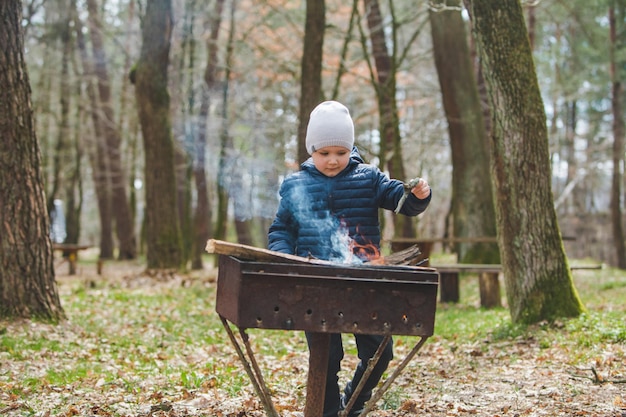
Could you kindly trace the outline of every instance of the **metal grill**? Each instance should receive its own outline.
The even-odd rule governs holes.
[[[277,416],[250,347],[245,329],[255,328],[266,329],[298,330],[312,332],[320,337],[319,349],[311,345],[305,417],[320,417],[326,368],[324,364],[328,337],[332,333],[356,333],[384,335],[386,344],[392,335],[420,336],[420,340],[400,366],[400,371],[434,331],[434,327],[438,282],[438,274],[434,269],[407,266],[371,265],[322,265],[307,263],[282,263],[245,261],[234,257],[220,255],[216,308],[263,403],[269,416]],[[239,327],[249,359],[246,358],[227,321]],[[363,416],[382,395],[383,385],[367,404]],[[384,384],[390,383],[398,375],[394,373]]]

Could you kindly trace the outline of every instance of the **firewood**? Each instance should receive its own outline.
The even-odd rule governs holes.
[[[426,260],[420,258],[421,252],[417,244],[410,247],[400,251],[389,254],[384,257],[384,264],[389,265],[418,265],[422,262],[425,262]]]
[[[324,265],[336,265],[336,263],[315,258],[310,258],[287,254],[247,245],[229,242],[213,239],[208,239],[205,250],[211,254],[218,254],[232,256],[246,260],[266,262],[287,263],[310,263]],[[417,260],[421,254],[417,244],[406,249],[383,257],[381,263],[378,259],[373,264],[394,265],[415,265],[419,262]]]
[[[313,258],[309,258],[273,251],[266,249],[242,244],[234,243],[213,239],[209,239],[205,249],[207,253],[233,256],[244,260],[283,263],[311,263],[329,265],[333,263],[321,260]]]

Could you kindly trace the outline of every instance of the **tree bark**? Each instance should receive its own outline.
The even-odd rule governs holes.
[[[325,27],[325,0],[306,0],[306,13],[305,32],[303,42],[303,50],[301,64],[301,90],[299,108],[298,145],[298,163],[300,164],[307,160],[309,156],[305,144],[306,132],[311,112],[316,105],[322,101],[322,94],[321,87],[322,83],[321,76]]]
[[[99,244],[100,252],[99,259],[112,259],[114,247],[113,240],[111,196],[111,189],[107,174],[108,170],[107,165],[106,150],[102,141],[97,140],[101,135],[101,118],[97,103],[97,93],[93,78],[94,71],[91,58],[87,50],[82,23],[77,13],[75,1],[71,1],[71,11],[74,22],[77,46],[80,54],[86,91],[90,105],[90,114],[93,124],[93,134],[87,137],[87,151],[90,162],[97,203],[100,226],[100,240]]]
[[[385,27],[379,5],[378,0],[364,0],[365,11],[369,30],[373,56],[376,69],[375,87],[378,104],[381,141],[379,156],[381,167],[388,170],[390,177],[402,180],[410,180],[406,176],[402,156],[402,148],[397,105],[396,100],[396,82],[395,27],[392,31],[393,43],[393,53],[389,54],[385,32]],[[413,219],[406,216],[394,216],[395,237],[412,238],[416,237]],[[407,244],[397,243],[391,243],[392,252],[406,248]],[[417,172],[410,176],[415,178]]]
[[[496,236],[495,212],[489,168],[489,153],[481,104],[469,49],[466,26],[459,9],[461,0],[446,0],[445,5],[451,7],[437,12],[431,9],[430,17],[435,63],[440,84],[450,139],[453,170],[452,175],[452,195],[453,231],[454,237]],[[455,243],[459,263],[500,263],[499,249],[495,243],[481,242]]]
[[[60,77],[58,77],[60,94],[59,101],[60,114],[58,115],[59,129],[52,159],[52,186],[47,198],[48,214],[57,209],[63,210],[62,214],[65,221],[64,239],[60,241],[60,236],[54,236],[54,240],[60,243],[77,243],[80,237],[80,219],[82,195],[80,172],[82,153],[82,147],[77,134],[80,130],[80,123],[72,122],[71,109],[71,104],[74,97],[80,97],[73,92],[69,67],[72,60],[73,50],[71,22],[71,15],[65,17],[59,27],[59,33],[62,46],[61,69]],[[77,109],[76,122],[81,115],[80,106],[75,106]],[[55,203],[58,198],[64,203],[55,208]],[[80,82],[76,87],[80,92]],[[75,125],[75,129],[70,128]]]
[[[115,228],[119,243],[118,259],[135,259],[137,245],[131,211],[127,195],[127,182],[122,162],[121,137],[118,127],[115,122],[114,112],[111,100],[111,87],[106,63],[107,59],[102,38],[102,29],[98,11],[98,6],[95,0],[87,0],[87,6],[89,13],[89,26],[95,64],[94,68],[98,83],[99,100],[97,104],[101,119],[102,136],[95,139],[104,141],[104,147],[107,160],[107,174],[111,187],[111,200],[112,213],[115,220]]]
[[[611,50],[610,59],[610,70],[612,90],[611,95],[612,112],[613,120],[612,126],[613,134],[613,168],[611,194],[611,213],[613,237],[618,269],[626,269],[626,245],[624,241],[624,235],[622,217],[622,186],[624,179],[623,162],[625,134],[626,136],[624,117],[622,109],[623,90],[621,77],[618,68],[623,68],[626,63],[626,59],[620,59],[616,52],[623,49],[626,45],[622,43],[624,38],[617,35],[618,30],[616,17],[621,16],[623,22],[625,12],[624,1],[620,10],[615,7],[620,5],[616,0],[609,8],[610,46]],[[621,30],[625,31],[626,25],[622,24]]]
[[[79,122],[84,113],[82,106],[75,105],[74,122],[74,129],[68,129],[68,133],[72,138],[71,143],[74,151],[73,156],[68,162],[68,168],[67,177],[65,183],[66,219],[66,229],[67,237],[66,242],[75,243],[79,243],[81,228],[81,218],[83,199],[82,165],[84,153],[84,145],[82,139],[83,129],[83,125]],[[69,40],[68,52],[73,52],[72,36],[71,35],[72,31],[69,23],[73,20],[70,14],[68,21],[67,33]],[[69,91],[73,90],[73,97],[81,97],[82,82],[74,82],[74,86]]]
[[[181,112],[181,117],[178,123],[180,131],[179,137],[175,143],[175,165],[177,182],[178,212],[183,252],[183,260],[185,266],[191,258],[193,239],[193,180],[193,168],[195,153],[192,145],[195,140],[195,132],[196,128],[194,112],[195,108],[196,92],[194,86],[195,78],[196,40],[194,36],[194,23],[196,0],[185,0],[184,5],[184,11],[181,46],[179,57],[177,86],[180,90]]]
[[[177,143],[174,147],[174,154],[175,166],[177,202],[178,223],[179,223],[181,239],[181,253],[183,265],[187,265],[191,255],[192,233],[192,166],[191,155],[187,152]]]
[[[514,322],[532,323],[547,319],[577,316],[584,310],[575,288],[562,242],[552,196],[546,116],[539,89],[522,9],[519,0],[470,0],[470,14],[489,93],[493,121],[491,137],[491,167],[493,184],[496,194],[496,216],[499,244],[510,312]]]
[[[59,103],[60,112],[58,116],[59,129],[57,135],[57,139],[54,147],[52,161],[52,177],[50,182],[52,186],[47,198],[48,213],[52,213],[55,209],[54,201],[61,198],[62,190],[65,184],[66,173],[71,165],[71,153],[69,121],[71,91],[69,79],[69,63],[71,58],[70,25],[70,19],[67,18],[62,20],[59,26],[59,35],[62,48],[62,52],[59,78],[59,90],[60,92]],[[63,212],[63,218],[67,217]],[[60,240],[59,236],[54,237]],[[66,241],[67,237],[62,240]]]
[[[235,14],[237,2],[233,1],[231,4],[230,15],[230,26],[225,54],[225,68],[222,92],[222,106],[220,134],[220,149],[217,179],[217,216],[214,236],[219,239],[224,239],[227,231],[229,197],[228,186],[230,174],[227,169],[228,161],[233,152],[233,146],[230,131],[228,109],[228,101],[230,82],[231,64],[233,56],[235,27]]]
[[[11,174],[0,177],[0,266],[0,318],[38,318],[56,321],[64,318],[55,280],[52,245],[49,234],[50,228],[43,186],[40,152],[35,130],[28,73],[24,58],[24,42],[22,28],[22,2],[15,0],[0,1],[0,44],[3,48],[0,52],[0,137],[0,164],[4,171]]]
[[[441,11],[436,12],[431,8],[429,12],[435,60],[450,137],[452,161],[453,166],[451,208],[454,237],[488,236],[496,236],[495,211],[489,169],[489,153],[483,114],[476,77],[474,73],[465,25],[460,9],[461,0],[446,0]],[[499,249],[496,243],[481,242],[459,243],[454,244],[459,262],[468,263],[500,263]],[[479,281],[482,306],[488,308],[501,307],[498,274],[481,274]]]
[[[135,73],[137,102],[140,122],[142,130],[145,156],[145,177],[146,203],[145,218],[147,257],[148,268],[180,268],[182,264],[182,247],[177,210],[174,159],[174,146],[172,137],[169,112],[170,98],[167,85],[170,44],[172,25],[171,0],[148,0],[142,26],[142,44],[140,57]]]
[[[195,158],[193,172],[197,195],[197,199],[194,216],[194,241],[192,249],[192,269],[203,269],[202,257],[205,243],[210,236],[211,228],[211,206],[209,202],[209,191],[206,170],[206,147],[207,125],[211,95],[215,91],[218,62],[218,42],[224,1],[216,0],[213,12],[210,16],[209,23],[210,34],[207,44],[207,61],[204,74],[205,84],[202,89],[198,128],[195,139]]]

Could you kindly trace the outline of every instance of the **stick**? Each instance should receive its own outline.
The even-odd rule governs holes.
[[[376,402],[380,400],[385,392],[387,391],[393,382],[404,369],[426,341],[428,337],[421,337],[419,341],[388,378],[384,382],[383,384],[366,403],[364,408],[360,415],[360,416],[365,417],[373,408]]]
[[[208,239],[205,250],[211,254],[217,254],[231,256],[246,260],[255,261],[281,263],[304,263],[329,266],[335,266],[339,263],[313,258],[308,258],[269,250],[252,246],[213,239]],[[417,256],[421,253],[416,244],[414,246],[387,256],[383,258],[383,265],[399,265],[414,266],[415,260]],[[363,265],[370,265],[367,261]],[[417,268],[422,268],[424,267],[415,266]]]
[[[232,243],[214,239],[208,239],[205,250],[209,253],[233,256],[242,259],[257,261],[284,263],[310,263],[328,265],[335,265],[330,262],[312,258],[307,258],[264,249],[242,244]]]

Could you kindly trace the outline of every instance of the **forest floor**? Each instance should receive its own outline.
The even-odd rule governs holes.
[[[30,321],[0,322],[0,416],[224,416],[233,417],[266,415],[215,311],[216,271],[211,268],[186,274],[171,272],[150,273],[138,262],[106,262],[102,275],[95,274],[95,263],[82,262],[76,276],[65,275],[67,264],[58,266],[57,279],[60,299],[68,319],[57,325]],[[369,416],[577,416],[626,417],[626,273],[607,268],[600,271],[578,271],[573,278],[588,312],[578,318],[527,326],[511,325],[507,308],[485,310],[478,308],[476,279],[469,276],[462,279],[461,304],[438,306],[435,331]],[[279,414],[284,417],[303,416],[308,357],[303,333],[255,329],[247,331]],[[344,384],[356,363],[353,337],[344,334],[345,357],[340,381]],[[410,337],[395,337],[394,358],[390,370],[407,354],[416,341]]]

